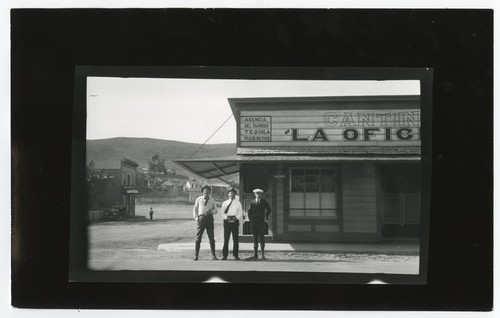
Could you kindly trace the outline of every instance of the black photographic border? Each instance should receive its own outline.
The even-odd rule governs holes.
[[[354,310],[491,310],[493,299],[493,202],[492,198],[493,62],[493,10],[403,10],[389,9],[343,10],[225,9],[15,9],[11,11],[12,157],[12,305],[23,308],[218,309]],[[76,124],[73,111],[75,71],[78,65],[127,67],[168,65],[173,66],[353,68],[428,68],[433,70],[432,151],[432,169],[427,283],[422,285],[292,284],[270,284],[124,283],[73,283],[68,281],[72,166],[71,149],[78,141],[71,137]],[[194,302],[192,296],[200,293],[211,296]]]

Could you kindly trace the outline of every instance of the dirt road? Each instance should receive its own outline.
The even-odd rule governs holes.
[[[89,226],[89,265],[91,269],[98,270],[220,270],[247,271],[295,271],[322,272],[418,274],[419,259],[418,255],[392,255],[345,253],[327,253],[276,251],[268,251],[267,260],[249,261],[252,254],[251,248],[242,248],[240,255],[243,261],[212,261],[206,235],[203,239],[199,262],[193,262],[194,244],[194,239],[196,232],[196,224],[192,217],[191,206],[153,206],[155,212],[153,220],[142,218],[131,220],[96,222]],[[223,239],[222,223],[220,216],[216,216],[215,227],[215,234],[217,245],[217,253],[220,258]],[[136,215],[149,216],[149,205],[147,206],[137,206]],[[159,244],[173,247],[166,250],[158,250]]]
[[[136,216],[147,216],[147,218],[139,219],[95,222],[89,228],[90,249],[120,249],[127,250],[134,249],[157,250],[159,244],[178,242],[194,242],[194,238],[196,234],[196,224],[192,216],[192,206],[172,205],[173,206],[162,205],[138,205],[136,208]],[[215,229],[214,229],[216,241],[223,241],[223,233],[222,222],[216,214]],[[153,206],[154,212],[153,220],[149,220],[149,208]],[[207,240],[206,233],[204,240]]]

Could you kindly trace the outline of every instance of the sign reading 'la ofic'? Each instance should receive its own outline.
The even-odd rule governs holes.
[[[242,111],[239,124],[240,131],[240,146],[246,146],[333,146],[420,146],[420,109],[385,109],[369,110],[365,109],[355,110],[344,110],[327,111],[317,110],[300,110],[286,111],[280,110],[258,111]]]

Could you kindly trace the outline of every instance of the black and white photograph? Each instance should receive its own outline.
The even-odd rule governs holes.
[[[384,283],[384,275],[408,275],[409,279],[397,283],[425,283],[426,256],[422,257],[427,230],[422,203],[421,134],[422,83],[420,79],[386,80],[300,80],[120,77],[86,76],[86,144],[85,167],[87,202],[87,267],[90,273],[126,271],[234,272],[229,281],[239,282],[237,273],[260,272],[377,274],[376,282]],[[83,279],[112,280],[104,275],[90,276]],[[208,281],[226,281],[225,277],[214,275]],[[368,76],[376,71],[367,69],[356,72]],[[415,70],[408,71],[407,78],[414,78]],[[403,75],[405,70],[388,70]],[[332,73],[350,72],[331,69]],[[283,282],[294,281],[287,277]],[[421,73],[433,73],[424,69]]]
[[[435,5],[379,2],[353,8],[351,1],[320,6],[259,1],[256,8],[184,1],[175,7],[166,2],[128,6],[104,0],[64,3],[55,0],[45,9],[29,0],[5,10],[5,61],[10,62],[3,75],[11,79],[5,92],[10,108],[1,127],[10,133],[5,168],[10,168],[4,202],[12,213],[3,213],[8,254],[3,259],[12,269],[3,286],[10,289],[10,313],[23,315],[32,309],[58,309],[58,314],[119,310],[116,314],[148,309],[147,315],[181,314],[228,316],[278,315],[343,314],[359,311],[386,316],[415,311],[442,316],[445,311],[492,312],[494,301],[493,117],[494,93],[493,32],[494,11],[488,3],[465,10],[461,3],[441,8]]]

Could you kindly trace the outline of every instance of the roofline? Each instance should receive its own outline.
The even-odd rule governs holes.
[[[313,164],[317,165],[328,164],[332,162],[339,163],[371,162],[386,163],[420,163],[423,158],[419,155],[399,155],[397,156],[330,156],[326,157],[322,156],[266,156],[264,157],[260,156],[252,158],[241,156],[224,158],[204,159],[197,159],[177,160],[176,163],[198,175],[206,180],[216,178],[220,180],[223,175],[228,175],[239,172],[242,164],[272,164],[276,163],[293,164]],[[224,163],[224,166],[217,170],[203,166],[191,165],[197,163]],[[230,185],[231,181],[222,180]]]
[[[299,103],[310,102],[314,103],[327,102],[355,102],[378,101],[420,101],[420,95],[366,95],[354,96],[351,95],[347,96],[322,96],[288,97],[262,97],[240,98],[227,98],[234,115],[240,106],[258,106],[263,103]]]
[[[120,161],[123,163],[124,163],[137,167],[139,166],[139,164],[129,159],[125,158],[124,158]]]
[[[252,156],[243,156],[197,159],[183,159],[175,160],[177,164],[182,165],[181,162],[229,162],[237,164],[258,163],[273,163],[278,161],[283,162],[318,162],[331,160],[336,161],[343,161],[347,162],[356,161],[388,161],[390,162],[400,160],[406,161],[409,160],[416,160],[420,161],[423,157],[419,154],[403,154],[393,155],[389,154],[383,155],[384,154],[372,155],[356,155],[337,154],[333,155],[274,155]],[[197,174],[197,172],[190,170],[194,173]],[[187,166],[185,168],[191,170]],[[277,159],[283,159],[281,160],[275,160]]]

